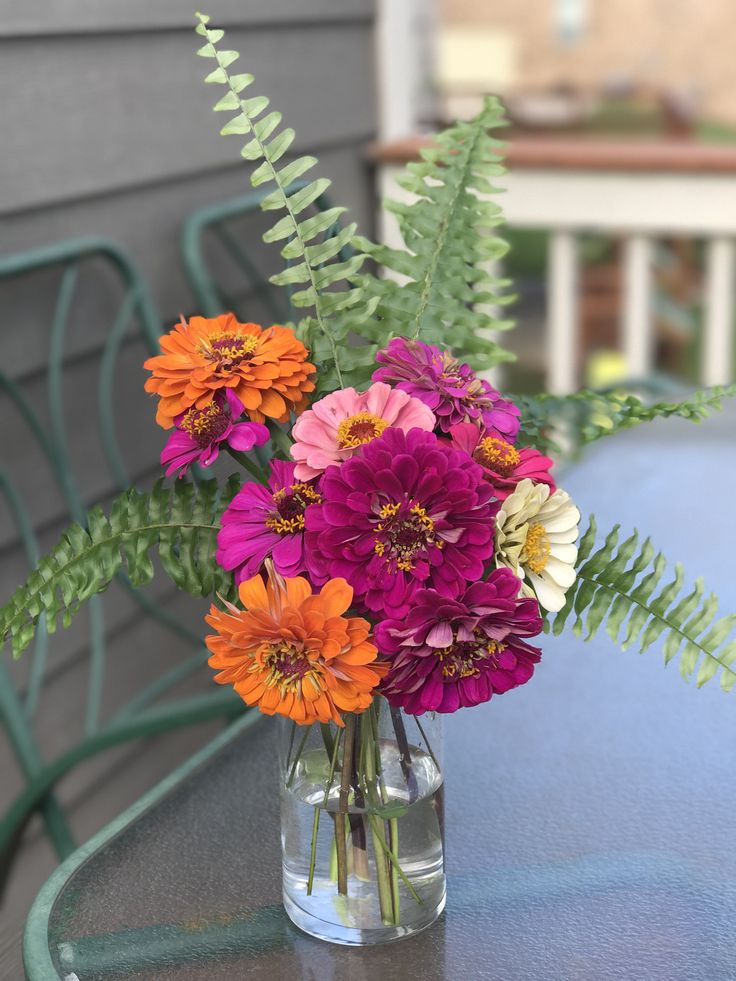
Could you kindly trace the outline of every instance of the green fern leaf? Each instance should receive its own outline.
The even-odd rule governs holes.
[[[576,448],[652,420],[674,416],[698,423],[720,408],[723,399],[736,396],[736,384],[699,390],[688,398],[677,402],[659,402],[648,405],[636,396],[619,393],[602,394],[587,390],[564,396],[545,394],[515,396],[515,400],[521,409],[525,422],[520,439],[521,445],[531,445],[543,452],[560,452],[560,443]]]
[[[355,361],[340,348],[339,330],[332,324],[338,313],[344,318],[362,303],[362,289],[349,283],[361,269],[366,255],[359,254],[337,261],[355,230],[340,235],[339,244],[331,237],[335,219],[345,209],[329,209],[330,221],[323,216],[308,217],[300,221],[298,216],[323,196],[332,183],[327,178],[316,179],[297,189],[294,185],[318,163],[313,156],[300,156],[277,168],[276,164],[290,148],[295,137],[291,128],[280,129],[282,116],[274,110],[263,116],[270,102],[265,96],[241,97],[241,93],[253,80],[251,74],[231,75],[228,69],[239,57],[237,52],[218,48],[225,32],[209,29],[207,15],[197,14],[198,24],[195,31],[207,41],[197,54],[217,61],[217,67],[205,77],[206,82],[227,86],[227,92],[214,106],[215,111],[232,111],[236,115],[220,130],[223,135],[251,135],[241,152],[244,158],[259,163],[251,175],[253,187],[270,184],[276,189],[262,200],[263,211],[279,210],[285,213],[264,236],[266,242],[286,241],[282,249],[284,258],[301,260],[271,278],[276,285],[303,287],[292,293],[291,301],[294,306],[313,309],[314,325],[306,323],[301,336],[313,338],[319,334],[327,341],[318,358],[320,387],[324,390],[326,378],[336,377],[339,388],[344,386],[349,369],[342,364]]]
[[[736,657],[736,639],[723,645],[736,626],[736,615],[725,616],[715,622],[718,602],[714,594],[704,595],[704,582],[698,578],[691,590],[683,596],[684,572],[679,562],[675,565],[673,578],[657,591],[667,565],[661,553],[656,554],[649,539],[640,544],[636,531],[619,545],[618,525],[610,531],[601,547],[592,551],[597,528],[593,517],[581,543],[577,579],[567,595],[565,605],[550,623],[551,631],[557,635],[572,612],[576,615],[574,630],[579,636],[587,628],[586,640],[596,635],[602,626],[615,643],[623,630],[622,648],[626,649],[635,643],[642,653],[657,640],[662,640],[665,664],[679,657],[679,671],[685,679],[690,679],[697,669],[696,684],[701,686],[720,673],[722,689],[730,691],[736,682],[736,675],[731,669]]]
[[[489,270],[489,261],[506,253],[507,245],[494,233],[503,219],[500,208],[485,196],[495,190],[487,178],[503,173],[500,154],[502,144],[491,136],[489,131],[504,124],[503,112],[498,100],[490,97],[477,117],[469,122],[461,122],[437,136],[435,146],[422,151],[422,160],[408,165],[398,184],[414,198],[411,202],[387,202],[387,208],[396,215],[407,251],[393,249],[358,237],[355,244],[394,277],[359,276],[357,281],[364,287],[366,300],[375,300],[378,317],[375,338],[379,340],[388,327],[392,336],[401,335],[452,348],[480,370],[514,358],[482,332],[500,330],[512,326],[483,310],[483,306],[498,305],[512,299],[503,295],[507,283]]]
[[[57,546],[46,556],[0,611],[0,641],[11,640],[14,656],[19,656],[32,640],[39,617],[45,615],[49,632],[54,632],[58,616],[67,625],[82,603],[106,589],[115,576],[124,572],[135,587],[143,586],[154,577],[154,565],[150,553],[156,550],[166,572],[179,588],[194,596],[208,596],[216,591],[228,595],[232,587],[232,577],[215,563],[216,538],[222,512],[239,487],[239,476],[232,476],[220,492],[215,482],[202,482],[198,487],[178,479],[170,489],[160,480],[149,494],[130,489],[114,501],[107,519],[99,508],[88,513],[86,527],[76,524],[68,529]]]

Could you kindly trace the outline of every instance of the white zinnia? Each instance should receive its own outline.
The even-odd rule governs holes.
[[[496,518],[496,565],[509,567],[522,581],[522,594],[536,596],[542,608],[554,612],[560,611],[565,601],[565,592],[572,586],[576,576],[574,565],[577,557],[578,526],[580,513],[566,492],[558,489],[553,494],[545,483],[536,484],[530,479],[523,479],[517,486],[514,492],[505,499]]]

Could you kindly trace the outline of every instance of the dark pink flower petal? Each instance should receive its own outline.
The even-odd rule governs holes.
[[[238,583],[257,574],[268,556],[272,557],[276,571],[282,575],[292,577],[305,571],[303,544],[304,514],[309,505],[322,500],[314,484],[296,481],[294,477],[295,463],[272,460],[268,487],[252,482],[246,483],[230,503],[223,516],[221,529],[218,534],[216,560],[225,569],[233,572]]]
[[[189,466],[200,455],[200,446],[186,433],[178,429],[173,431],[160,455],[161,466],[166,467],[165,476],[170,476],[178,470],[180,471],[179,476],[183,477]]]
[[[234,450],[246,452],[251,450],[255,445],[262,445],[266,443],[271,436],[267,427],[258,423],[248,422],[243,422],[233,425],[228,436],[226,437],[228,445],[232,447]]]
[[[323,501],[305,512],[305,553],[310,577],[318,583],[339,575],[354,587],[356,601],[373,613],[401,617],[411,610],[415,593],[423,586],[432,586],[444,596],[452,597],[463,591],[469,579],[480,578],[493,551],[494,517],[498,507],[480,468],[466,453],[453,449],[433,434],[415,428],[407,433],[390,427],[380,437],[365,445],[358,455],[326,470],[320,488]]]
[[[479,378],[468,364],[459,362],[448,352],[419,341],[399,337],[391,340],[386,348],[378,352],[376,359],[381,366],[373,374],[373,380],[388,383],[423,401],[435,413],[441,432],[448,432],[459,423],[468,422],[512,442],[519,431],[521,412],[514,403],[504,398],[485,380]]]
[[[539,649],[528,644],[526,638],[540,634],[542,622],[536,600],[519,596],[521,582],[508,568],[493,570],[487,580],[474,583],[454,599],[448,600],[435,589],[420,589],[415,595],[413,608],[407,617],[384,619],[375,627],[375,639],[383,657],[391,666],[381,685],[381,690],[391,704],[413,714],[435,711],[448,713],[489,700],[493,694],[502,694],[529,681],[541,656]]]

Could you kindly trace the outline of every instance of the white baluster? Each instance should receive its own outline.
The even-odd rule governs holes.
[[[705,312],[703,351],[703,382],[707,385],[727,384],[731,381],[733,364],[734,302],[734,266],[736,255],[733,240],[723,237],[719,237],[708,241],[706,259]]]
[[[548,390],[554,394],[565,394],[577,389],[578,329],[578,271],[576,239],[573,233],[568,231],[555,231],[550,236],[548,256],[547,285],[548,292],[547,345]]]
[[[653,338],[651,304],[651,282],[652,242],[642,235],[633,235],[625,241],[623,259],[622,343],[628,374],[633,378],[644,378],[651,372],[653,352]]]

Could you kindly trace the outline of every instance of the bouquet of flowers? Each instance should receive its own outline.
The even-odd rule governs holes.
[[[170,433],[160,458],[168,478],[148,494],[131,489],[114,504],[109,518],[92,511],[86,528],[74,526],[0,613],[0,637],[11,636],[17,654],[28,645],[40,616],[69,619],[84,600],[104,589],[123,566],[135,586],[154,576],[149,550],[158,546],[162,565],[182,590],[212,598],[206,641],[217,683],[231,685],[247,705],[282,719],[282,827],[285,905],[294,922],[317,935],[351,944],[393,938],[431,924],[444,906],[440,717],[513,690],[530,680],[542,653],[534,638],[574,617],[574,630],[592,635],[604,624],[613,638],[645,649],[662,637],[666,661],[679,655],[682,673],[703,683],[719,673],[726,691],[736,682],[732,616],[716,619],[717,605],[700,584],[682,598],[682,572],[660,589],[667,562],[635,533],[620,543],[615,528],[597,548],[594,519],[578,542],[579,510],[551,473],[560,431],[568,444],[583,443],[656,417],[676,414],[698,420],[728,391],[701,392],[681,403],[646,405],[632,397],[583,393],[564,398],[503,396],[482,373],[509,359],[494,333],[512,326],[487,312],[508,300],[491,264],[507,250],[495,231],[502,218],[490,179],[501,172],[500,144],[490,132],[503,121],[499,104],[490,98],[478,118],[445,131],[402,180],[413,201],[393,204],[407,249],[393,250],[358,236],[355,223],[340,224],[345,208],[319,206],[329,181],[302,179],[317,162],[309,156],[279,163],[295,138],[263,96],[243,96],[253,77],[229,71],[238,54],[218,46],[224,35],[199,14],[200,55],[216,63],[206,80],[227,90],[214,109],[235,113],[221,132],[246,136],[242,157],[255,163],[252,185],[272,184],[261,207],[282,213],[264,239],[280,244],[287,266],[273,281],[291,288],[293,307],[311,311],[296,324],[264,326],[239,322],[233,314],[183,319],[161,339],[161,353],[148,360],[146,389],[158,398],[156,421]],[[241,472],[219,487],[205,472],[223,452],[238,462]]]
[[[477,705],[529,681],[542,652],[528,641],[542,630],[541,609],[559,611],[575,578],[579,511],[549,473],[553,461],[533,448],[514,445],[523,422],[519,408],[451,354],[419,340],[395,337],[377,355],[372,381],[363,392],[346,386],[308,403],[318,375],[305,347],[287,327],[239,323],[232,314],[183,321],[160,342],[164,353],[145,362],[152,374],[146,387],[159,397],[158,420],[173,431],[160,458],[168,473],[183,475],[194,460],[207,467],[223,447],[244,464],[249,478],[225,508],[217,541],[216,563],[234,576],[238,601],[214,603],[206,620],[213,632],[205,638],[218,683],[231,684],[247,704],[292,721],[284,766],[286,782],[285,836],[298,838],[300,802],[314,812],[308,867],[301,871],[286,845],[285,896],[296,922],[309,929],[305,914],[316,917],[331,882],[331,842],[318,842],[321,811],[333,817],[334,889],[346,899],[342,914],[364,935],[370,924],[350,902],[348,872],[355,874],[360,901],[374,875],[380,923],[405,931],[436,917],[444,899],[439,818],[433,813],[423,858],[408,827],[412,872],[404,870],[404,825],[411,808],[436,795],[442,780],[435,749],[416,717]],[[276,425],[285,427],[265,469],[254,456]],[[322,748],[295,739],[294,727],[321,724]],[[400,881],[418,908],[401,920]],[[410,745],[400,710],[414,717],[420,738]],[[381,700],[393,727],[393,739],[380,736]],[[395,757],[406,771],[398,789],[389,778]],[[372,867],[366,844],[373,839]]]

